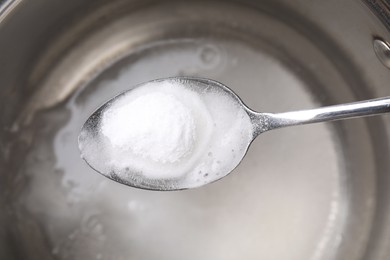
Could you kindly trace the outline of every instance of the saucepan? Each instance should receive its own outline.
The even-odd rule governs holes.
[[[390,119],[389,115],[276,130],[266,134],[254,142],[246,158],[230,176],[198,189],[174,192],[153,192],[131,188],[111,181],[93,172],[80,157],[77,146],[77,136],[81,127],[90,114],[108,99],[145,81],[171,76],[197,76],[216,80],[230,87],[252,108],[258,111],[281,112],[344,103],[390,95],[390,19],[390,6],[386,0],[301,1],[275,0],[178,1],[136,0],[72,0],[64,1],[42,0],[5,0],[0,8],[0,260],[94,259],[196,260],[203,259],[225,260],[248,259],[300,260],[304,259],[381,260],[390,258]]]

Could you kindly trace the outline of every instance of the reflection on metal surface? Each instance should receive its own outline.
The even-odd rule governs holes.
[[[385,98],[372,99],[358,102],[336,105],[308,110],[295,111],[276,114],[255,114],[261,119],[258,121],[263,121],[263,116],[269,116],[269,124],[265,130],[271,130],[275,128],[297,125],[331,121],[342,119],[353,118],[357,117],[377,115],[390,112],[390,97],[383,97]]]
[[[376,55],[383,65],[390,69],[390,48],[388,43],[381,39],[374,39],[373,43],[373,47]]]
[[[7,16],[8,15],[23,1],[21,0],[11,0],[7,1],[7,0],[2,1],[0,0],[0,24]]]

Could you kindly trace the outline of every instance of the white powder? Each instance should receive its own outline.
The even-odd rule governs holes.
[[[139,175],[143,176],[141,181],[145,187],[153,187],[161,185],[161,180],[166,185],[173,187],[195,187],[218,179],[230,172],[238,165],[252,139],[253,133],[252,125],[248,115],[241,105],[240,101],[233,98],[225,90],[209,88],[205,83],[180,80],[165,80],[167,81],[147,83],[121,95],[112,103],[107,106],[103,112],[100,123],[101,128],[97,136],[86,131],[81,133],[82,142],[80,148],[84,157],[92,167],[109,177],[126,181],[140,180]]]
[[[128,103],[112,107],[104,114],[102,121],[102,132],[117,149],[130,150],[135,154],[144,158],[148,158],[156,162],[169,163],[173,163],[178,161],[189,154],[193,149],[195,138],[195,122],[191,111],[181,102],[171,94],[158,92],[154,93],[148,93]]]

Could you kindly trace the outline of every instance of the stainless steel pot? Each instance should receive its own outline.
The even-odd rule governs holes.
[[[196,75],[218,80],[233,88],[249,106],[259,110],[275,112],[333,104],[390,95],[389,55],[386,40],[390,39],[389,6],[385,0],[301,1],[152,1],[80,1],[16,0],[2,2],[0,9],[0,208],[0,259],[276,259],[349,259],[381,260],[390,258],[390,177],[389,172],[390,118],[386,116],[279,130],[260,137],[235,173],[218,182],[197,190],[169,193],[141,191],[122,186],[95,174],[79,159],[76,136],[83,122],[94,109],[107,99],[137,83],[160,77],[180,75]]]

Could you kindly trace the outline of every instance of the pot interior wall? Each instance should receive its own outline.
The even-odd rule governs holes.
[[[286,1],[204,2],[134,1],[86,2],[75,1],[57,2],[40,0],[33,3],[22,1],[7,13],[0,13],[0,49],[7,51],[0,54],[0,86],[1,113],[0,204],[4,209],[0,215],[0,259],[306,259],[379,259],[388,253],[388,200],[389,196],[388,157],[388,117],[380,117],[283,129],[264,134],[255,141],[245,159],[232,174],[218,182],[199,189],[169,193],[151,192],[133,189],[110,181],[95,173],[80,159],[77,146],[78,132],[86,118],[101,104],[113,96],[139,83],[157,78],[180,75],[208,77],[222,82],[233,89],[249,107],[259,111],[276,112],[308,108],[388,95],[390,91],[384,84],[390,80],[390,74],[376,58],[371,45],[372,38],[378,34],[385,38],[389,33],[361,2],[346,1],[344,6],[336,10],[337,1],[314,4],[304,0],[293,7]],[[346,10],[348,15],[336,15]]]

